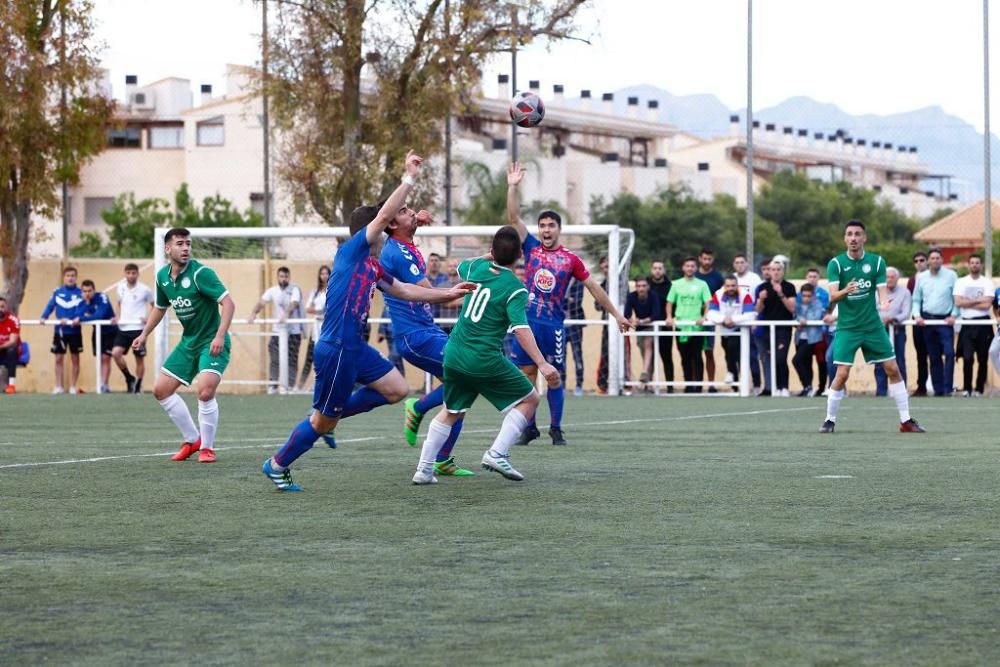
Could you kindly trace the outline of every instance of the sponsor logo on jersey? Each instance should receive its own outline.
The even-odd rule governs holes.
[[[175,310],[182,308],[188,308],[192,307],[192,301],[189,299],[179,296],[169,301]]]
[[[412,275],[417,276],[421,273],[419,269],[416,265],[411,263],[410,266],[410,271]]]
[[[188,277],[184,277],[181,282],[181,286],[186,289],[190,287],[191,283],[190,279]]]
[[[556,281],[555,275],[547,269],[541,267],[534,275],[534,284],[537,289],[546,293],[551,293],[555,287]]]
[[[862,267],[862,271],[867,274],[871,272],[871,265],[866,263]]]

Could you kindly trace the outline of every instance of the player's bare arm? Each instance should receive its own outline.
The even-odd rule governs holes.
[[[221,319],[219,328],[210,346],[210,356],[218,356],[224,348],[226,334],[232,322],[236,307],[235,303],[229,294],[226,294],[219,303],[221,307]]]
[[[143,330],[132,343],[132,349],[137,350],[142,348],[149,333],[153,331],[163,318],[166,312],[166,308],[154,307],[152,312],[148,318]]]
[[[407,197],[415,184],[423,158],[411,150],[406,154],[405,165],[405,174],[402,181],[385,202],[373,221],[366,227],[366,237],[369,244],[373,245],[379,241],[386,228],[395,215],[405,203]]]
[[[842,289],[837,288],[834,283],[828,283],[828,291],[830,295],[830,302],[831,304],[839,301],[851,294],[855,293],[858,289],[858,283],[853,279]]]
[[[508,222],[517,229],[520,238],[523,243],[529,232],[520,216],[520,208],[519,197],[517,188],[524,176],[524,170],[522,165],[518,162],[514,162],[508,167],[507,178],[508,185],[507,196],[507,208]]]
[[[624,334],[633,328],[632,323],[620,313],[611,301],[607,293],[595,279],[590,275],[584,282],[584,285],[589,291],[597,302],[604,308],[605,312],[611,314],[617,322],[619,330]]]
[[[520,345],[522,349],[526,352],[547,382],[550,387],[555,388],[559,386],[561,382],[559,371],[553,366],[547,362],[541,353],[533,334],[529,327],[518,327],[513,332],[517,341]]]
[[[448,288],[431,288],[416,284],[409,284],[397,280],[387,285],[383,285],[383,289],[393,296],[413,302],[421,302],[433,304],[447,303],[456,299],[462,299],[467,294],[476,290],[478,284],[471,282],[462,282]]]

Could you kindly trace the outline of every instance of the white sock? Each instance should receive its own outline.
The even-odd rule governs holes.
[[[163,400],[159,401],[160,404],[167,413],[172,422],[178,427],[185,442],[194,443],[199,437],[199,432],[195,425],[187,406],[181,397],[175,393]]]
[[[8,384],[13,387],[17,386],[16,385],[16,377],[9,377],[8,380]]]
[[[911,419],[908,401],[909,396],[904,382],[899,382],[888,386],[888,395],[894,398],[896,403],[900,421],[902,423]]]
[[[208,401],[199,401],[199,422],[202,440],[201,449],[214,449],[214,442],[217,430],[219,415],[219,408],[216,400],[213,398]]]
[[[505,417],[500,430],[490,450],[494,454],[505,457],[508,455],[513,445],[524,431],[528,424],[528,420],[521,412],[516,409],[511,409]]]
[[[828,392],[827,411],[826,419],[829,421],[836,422],[838,411],[846,392],[843,390],[836,390],[831,388]]]
[[[424,441],[422,447],[418,469],[424,472],[432,472],[437,455],[443,445],[451,433],[451,426],[445,424],[436,420],[431,421]]]

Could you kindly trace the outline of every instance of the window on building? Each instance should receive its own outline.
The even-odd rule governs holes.
[[[156,149],[184,148],[184,130],[183,126],[170,126],[168,127],[151,127],[149,131],[149,148]]]
[[[197,123],[197,144],[200,146],[220,146],[225,144],[224,119],[221,115]]]
[[[105,210],[112,208],[114,204],[114,198],[106,197],[97,197],[89,198],[84,199],[84,225],[88,227],[103,227],[106,223],[100,214]]]
[[[123,148],[141,148],[141,128],[135,127],[127,127],[125,128],[110,128],[107,132],[108,147]]]

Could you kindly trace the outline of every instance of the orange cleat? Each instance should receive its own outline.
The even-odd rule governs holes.
[[[214,449],[200,449],[198,457],[198,461],[201,463],[212,463],[216,462],[216,455]]]
[[[7,394],[14,394],[16,393],[16,389],[14,385],[12,385],[8,384],[5,389],[4,393]]]
[[[183,461],[187,459],[195,453],[198,452],[201,446],[201,439],[200,437],[193,443],[185,442],[177,453],[171,457],[171,460],[176,461]]]

